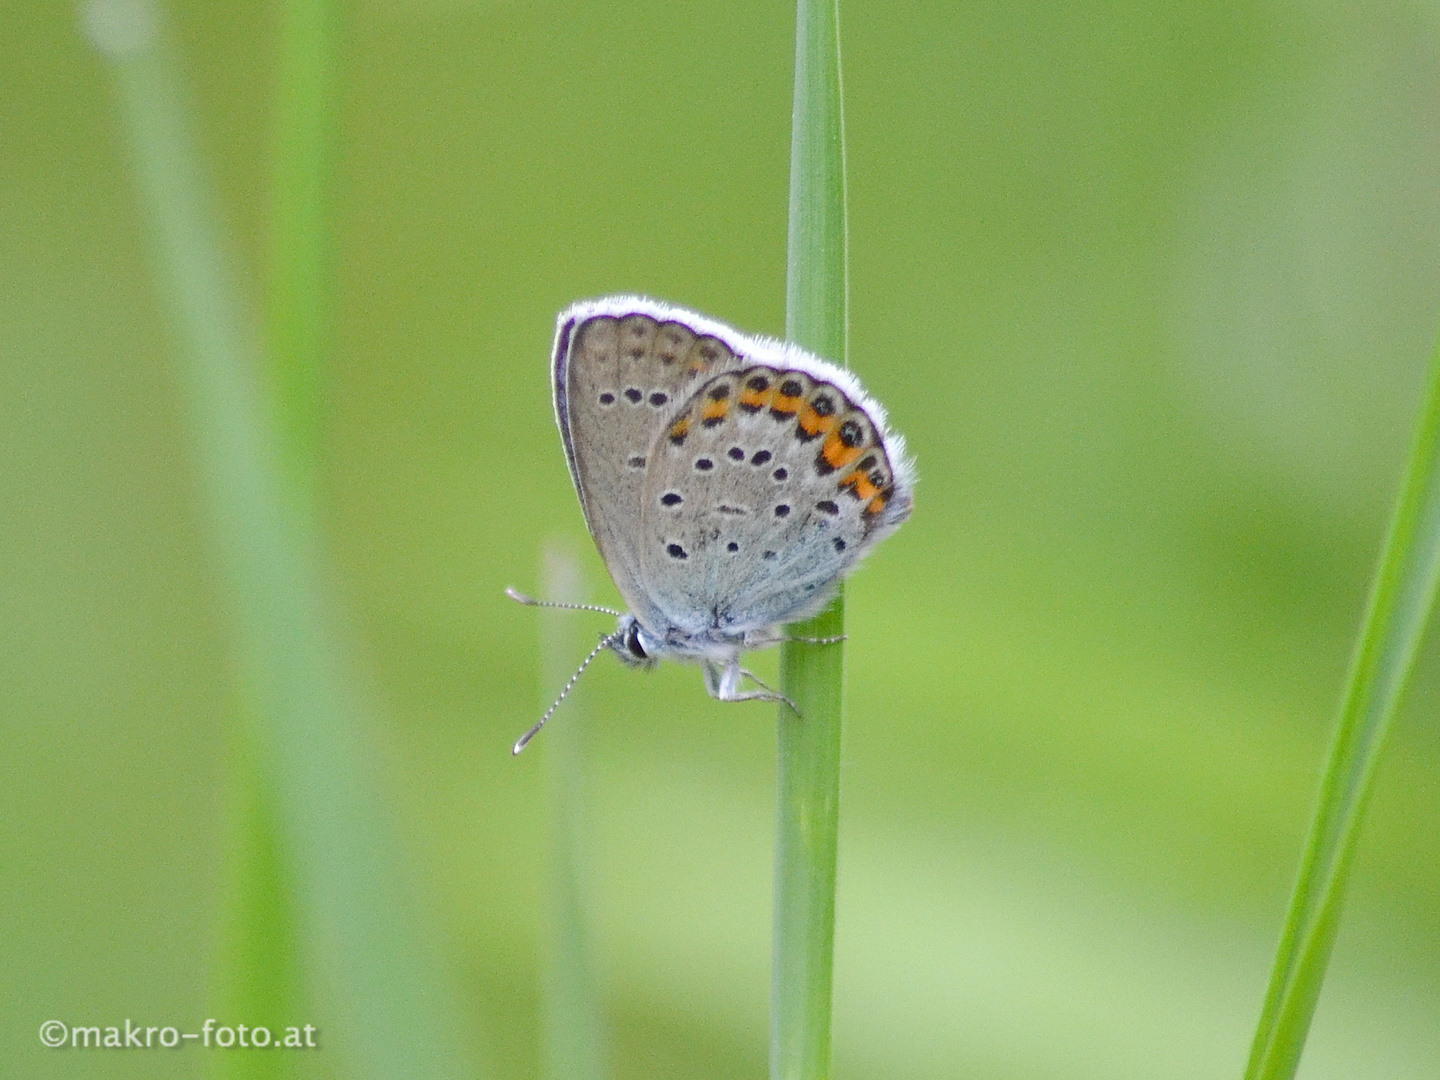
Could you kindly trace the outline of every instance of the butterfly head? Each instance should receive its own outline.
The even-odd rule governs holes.
[[[607,644],[626,665],[634,667],[651,668],[659,662],[658,654],[663,644],[649,633],[631,613],[619,617],[616,632],[607,639]]]

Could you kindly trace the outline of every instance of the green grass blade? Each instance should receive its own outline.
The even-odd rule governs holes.
[[[335,13],[331,0],[284,0],[281,6],[278,73],[272,167],[270,255],[267,332],[270,366],[287,461],[300,484],[308,486],[318,457],[321,436],[320,387],[329,338],[331,264],[330,219],[330,170],[334,91]]]
[[[1440,574],[1440,348],[1438,344],[1431,365],[1430,382],[1410,455],[1405,481],[1375,582],[1343,698],[1338,728],[1277,955],[1246,1073],[1246,1080],[1289,1080],[1297,1069],[1335,939],[1346,885],[1364,811],[1372,789],[1375,769],[1432,607]]]
[[[770,1073],[772,1080],[812,1080],[829,1076],[836,862],[842,706],[843,646],[788,643],[781,648],[782,691],[797,705],[800,716],[780,706],[777,737],[778,778],[773,938]],[[847,239],[838,0],[798,0],[787,272],[787,338],[838,363],[845,363],[847,339]],[[790,628],[794,636],[825,637],[844,634],[843,594],[821,616]]]
[[[358,1078],[459,1077],[473,1074],[462,1051],[458,1015],[442,973],[431,959],[390,821],[377,794],[365,713],[325,593],[316,537],[283,465],[282,439],[257,384],[262,354],[225,266],[217,216],[194,149],[175,63],[157,32],[155,9],[136,0],[99,0],[86,10],[87,27],[112,63],[142,205],[152,233],[160,294],[175,327],[180,381],[195,445],[201,499],[226,585],[236,640],[236,661],[255,724],[250,739],[274,797],[280,849],[296,888],[298,924],[319,1017],[294,1017],[295,1024],[315,1023],[337,1073]]]
[[[568,697],[562,723],[549,725],[544,737],[550,822],[550,862],[547,895],[544,989],[543,1075],[551,1080],[604,1080],[608,1042],[590,961],[587,920],[586,829],[588,712],[582,683]],[[592,621],[574,612],[542,609],[542,710],[556,698],[575,670],[576,661],[593,643],[593,635],[585,639]],[[545,600],[562,603],[584,603],[588,601],[580,561],[569,551],[557,546],[545,550],[543,572]]]
[[[267,340],[271,392],[290,481],[301,494],[313,491],[321,450],[320,381],[326,358],[329,320],[330,241],[329,158],[333,92],[334,14],[330,0],[286,0],[281,4],[273,140]],[[271,1024],[311,1012],[299,959],[293,879],[283,862],[273,790],[252,747],[234,760],[237,819],[232,831],[217,977],[217,1006],[222,1015],[246,1016]],[[314,1075],[306,1055],[239,1055],[218,1056],[215,1071],[230,1080],[251,1080]]]
[[[242,740],[231,771],[232,814],[216,963],[214,1016],[244,1017],[278,1031],[297,1017],[316,1015],[305,988],[299,957],[300,943],[294,899],[294,885],[280,847],[280,831],[274,795],[249,740]],[[212,1074],[225,1080],[285,1080],[328,1075],[313,1054],[216,1054],[210,1063]]]

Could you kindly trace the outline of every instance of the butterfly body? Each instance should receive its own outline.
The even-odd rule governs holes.
[[[883,410],[849,372],[789,344],[742,333],[697,313],[641,297],[615,296],[574,304],[558,317],[552,368],[556,418],[585,519],[628,609],[605,644],[632,666],[674,659],[701,663],[708,691],[720,700],[779,699],[775,692],[742,690],[741,653],[785,640],[781,626],[817,614],[832,598],[840,581],[875,545],[908,518],[913,503],[913,471],[899,437],[888,430]]]

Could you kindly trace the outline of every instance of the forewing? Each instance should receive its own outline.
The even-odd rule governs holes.
[[[762,629],[812,615],[827,602],[839,580],[882,538],[908,517],[912,500],[907,478],[898,477],[883,431],[865,409],[820,372],[762,364],[714,376],[698,387],[647,450],[648,467],[640,500],[642,522],[639,567],[646,591],[671,623],[693,634],[714,628],[733,633]]]
[[[712,334],[698,333],[677,319],[663,317],[670,311],[657,305],[650,310],[619,310],[596,313],[582,305],[562,315],[557,335],[553,369],[556,411],[571,472],[588,526],[623,598],[641,621],[657,627],[654,605],[641,585],[638,540],[639,501],[650,445],[694,387],[711,375],[739,363],[729,345]]]

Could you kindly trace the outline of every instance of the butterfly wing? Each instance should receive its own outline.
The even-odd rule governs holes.
[[[718,326],[689,313],[637,297],[613,297],[574,305],[559,316],[553,360],[553,382],[556,413],[570,470],[590,531],[625,602],[643,624],[661,627],[654,603],[641,584],[637,526],[641,492],[650,445],[694,387],[713,374],[740,363],[731,348],[713,332]]]
[[[716,629],[736,634],[806,618],[822,609],[841,580],[875,544],[907,518],[912,505],[912,481],[899,438],[885,431],[883,413],[848,373],[789,346],[760,350],[767,361],[713,376],[699,385],[647,450],[647,467],[640,499],[639,573],[646,593],[671,624],[693,634]]]

